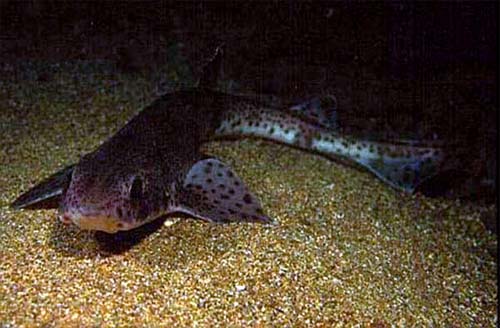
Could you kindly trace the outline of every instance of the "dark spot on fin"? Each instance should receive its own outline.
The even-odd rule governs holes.
[[[270,223],[271,219],[264,214],[259,201],[248,189],[238,176],[228,166],[216,159],[212,158],[198,161],[193,165],[183,181],[183,186],[178,190],[176,195],[179,205],[180,211],[201,219],[208,221],[220,223],[233,222],[253,222]],[[210,165],[213,169],[209,171],[204,169]],[[213,185],[224,186],[220,188],[213,188]],[[194,188],[193,186],[201,186],[201,189]],[[213,182],[209,184],[207,182],[208,178]]]
[[[53,174],[29,190],[18,197],[10,206],[16,209],[46,209],[59,207],[59,204],[65,190],[69,184],[72,174],[75,165],[71,165]]]
[[[338,129],[339,127],[338,117],[337,110],[337,103],[336,99],[334,95],[329,94],[321,97],[315,97],[299,104],[294,105],[288,108],[291,111],[296,112],[300,115],[307,118],[312,121],[324,127],[331,129]]]

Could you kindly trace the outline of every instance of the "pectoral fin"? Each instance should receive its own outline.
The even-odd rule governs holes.
[[[182,186],[179,186],[175,196],[176,200],[177,206],[174,210],[186,213],[200,219],[218,223],[237,222],[255,222],[268,223],[272,221],[263,212],[259,200],[252,194],[237,175],[225,164],[214,158],[197,161],[191,168],[185,177]]]
[[[75,165],[71,165],[53,174],[29,190],[18,197],[10,206],[16,209],[41,209],[58,208],[60,200],[65,188],[67,187],[71,179],[71,176]]]

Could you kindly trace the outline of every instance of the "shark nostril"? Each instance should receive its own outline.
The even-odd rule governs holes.
[[[123,223],[119,222],[117,224],[117,228],[120,229],[122,229],[124,227]]]

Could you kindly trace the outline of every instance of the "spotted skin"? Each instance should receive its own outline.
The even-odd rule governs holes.
[[[185,212],[201,219],[220,223],[237,221],[260,222],[270,222],[269,218],[265,216],[259,201],[248,189],[237,175],[225,164],[216,159],[206,159],[196,163],[187,174],[182,186],[177,194],[178,204],[183,204],[179,207],[170,207],[170,210]]]
[[[206,141],[229,138],[257,137],[275,141],[322,154],[326,156],[350,161],[366,168],[394,188],[411,192],[422,181],[437,171],[443,155],[439,149],[363,141],[341,136],[318,122],[290,111],[271,107],[254,99],[226,94],[202,88],[166,94],[144,109],[113,136],[94,151],[86,155],[74,166],[59,174],[57,181],[47,180],[21,196],[12,204],[19,208],[43,204],[49,200],[54,200],[53,191],[57,189],[60,217],[63,222],[72,222],[83,229],[100,230],[112,233],[122,230],[129,230],[169,213],[182,212],[203,220],[214,222],[271,222],[264,213],[258,200],[228,166],[216,159],[211,159],[199,152],[200,146]]]
[[[328,128],[316,119],[270,108],[253,107],[250,103],[241,103],[235,104],[238,110],[226,112],[221,123],[215,131],[214,138],[237,137],[245,136],[262,138],[290,145],[302,149],[318,153],[333,159],[345,160],[358,165],[367,169],[383,181],[396,189],[411,192],[422,182],[436,173],[444,159],[444,153],[440,148],[432,147],[422,147],[403,144],[399,145],[381,142],[359,140],[351,137],[341,135],[332,129]]]

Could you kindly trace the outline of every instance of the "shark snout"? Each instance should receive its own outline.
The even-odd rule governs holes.
[[[121,230],[126,230],[130,229],[129,225],[125,222],[114,216],[107,215],[103,213],[83,211],[66,210],[59,214],[59,218],[63,223],[68,224],[73,223],[81,229],[86,230],[92,230],[103,231],[109,233],[115,233]]]

